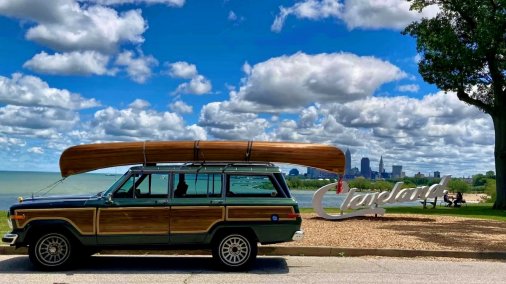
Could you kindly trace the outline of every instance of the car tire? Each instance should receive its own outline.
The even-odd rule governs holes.
[[[253,238],[243,233],[227,233],[219,236],[214,242],[212,250],[214,260],[215,260],[221,269],[232,271],[240,271],[248,269],[255,260],[257,253],[257,243]]]
[[[49,271],[62,270],[69,268],[74,259],[75,250],[76,246],[72,240],[67,234],[60,232],[52,232],[48,233],[42,234],[35,238],[30,244],[28,248],[29,258],[32,263],[37,269]]]

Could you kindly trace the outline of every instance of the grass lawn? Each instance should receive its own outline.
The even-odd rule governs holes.
[[[7,211],[0,211],[0,236],[2,236],[7,233],[10,233],[11,230],[10,229],[7,222]]]
[[[471,204],[458,208],[439,206],[433,209],[423,209],[422,206],[402,207],[386,207],[386,213],[411,214],[434,215],[448,215],[465,217],[483,219],[502,221],[506,221],[506,210],[492,210],[492,203],[481,203],[479,204]],[[312,208],[304,208],[300,210],[303,213],[310,213],[314,212]],[[331,209],[325,209],[329,212],[336,213],[340,211],[336,207]]]

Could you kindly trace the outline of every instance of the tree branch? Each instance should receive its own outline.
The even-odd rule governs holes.
[[[475,106],[481,109],[485,112],[493,116],[494,108],[489,105],[488,105],[481,101],[473,98],[468,95],[464,90],[465,89],[460,89],[457,91],[457,95],[458,99],[462,101]]]

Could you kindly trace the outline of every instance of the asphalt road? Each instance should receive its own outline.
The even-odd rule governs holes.
[[[506,283],[506,262],[457,260],[453,261],[405,259],[396,258],[362,257],[351,258],[343,257],[259,257],[252,270],[244,273],[226,273],[215,270],[208,256],[94,256],[80,267],[71,271],[50,273],[34,271],[27,256],[13,255],[8,256],[0,255],[0,283],[106,283],[111,284],[134,283],[274,283],[464,283]]]

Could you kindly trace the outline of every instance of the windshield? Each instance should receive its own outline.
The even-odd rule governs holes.
[[[102,194],[111,192],[124,182],[130,175],[131,171],[129,170],[111,186],[106,190],[97,194],[97,196],[102,196]]]

